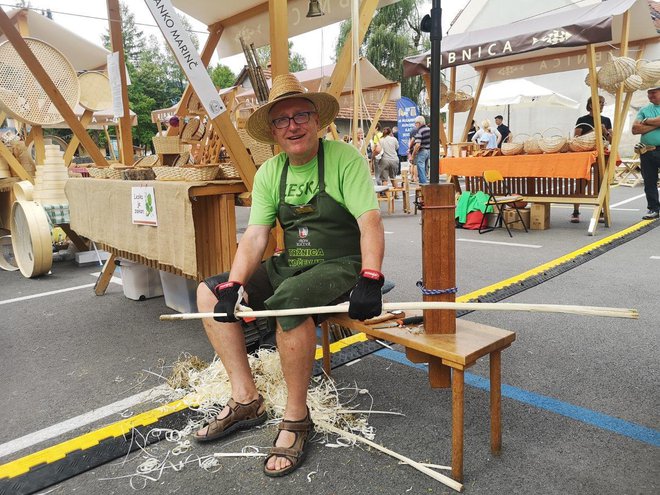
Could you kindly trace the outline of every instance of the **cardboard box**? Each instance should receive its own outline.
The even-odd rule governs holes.
[[[536,203],[531,205],[531,209],[530,222],[531,228],[537,230],[544,230],[550,228],[550,203]]]
[[[160,271],[160,278],[163,288],[166,306],[181,313],[197,313],[196,292],[198,284],[195,280],[188,279],[182,276],[170,273],[164,271]]]
[[[530,222],[530,228],[533,230],[545,230],[550,228],[550,203],[536,203],[531,205]]]
[[[504,212],[504,221],[510,224],[509,228],[513,230],[525,230],[523,226],[520,222],[515,210],[513,209],[505,209]],[[529,229],[530,223],[530,209],[519,209],[521,216],[526,227]],[[516,223],[510,223],[516,221]]]
[[[158,273],[158,271],[143,265],[124,260],[120,260],[120,267],[124,295],[129,299],[138,300],[143,300],[163,295],[163,290]]]

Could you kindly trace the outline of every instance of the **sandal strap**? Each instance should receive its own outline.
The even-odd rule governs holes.
[[[282,420],[278,427],[279,430],[284,430],[292,432],[308,432],[313,428],[313,423],[307,418],[302,422],[298,421],[294,421]]]
[[[280,447],[272,447],[269,452],[267,460],[273,456],[284,457],[288,458],[292,463],[299,458],[302,453],[302,449],[299,450],[290,448]]]

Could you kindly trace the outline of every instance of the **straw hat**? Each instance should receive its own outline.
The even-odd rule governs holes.
[[[281,101],[294,98],[305,98],[314,104],[319,117],[319,129],[323,129],[333,122],[339,111],[339,104],[336,98],[327,93],[317,92],[310,92],[291,74],[283,74],[274,78],[272,87],[270,91],[268,103],[257,109],[248,119],[246,126],[246,130],[255,140],[270,144],[276,144],[271,131],[271,119],[268,113],[273,106]]]

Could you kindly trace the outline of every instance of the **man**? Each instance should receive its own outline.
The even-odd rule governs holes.
[[[592,98],[589,97],[586,104],[587,114],[578,118],[575,125],[574,136],[579,136],[588,134],[594,132],[595,128],[592,102]],[[600,117],[603,137],[611,143],[612,135],[612,124],[610,119],[601,115]],[[570,220],[571,223],[579,223],[579,204],[576,203]],[[578,182],[578,188],[577,193],[583,193],[587,182],[581,178]],[[599,98],[599,108],[601,113],[605,103],[605,98],[601,95]],[[604,216],[602,211],[598,223],[604,223]]]
[[[419,184],[423,184],[427,183],[426,168],[426,163],[430,156],[430,144],[431,142],[430,129],[426,124],[425,118],[420,115],[415,118],[414,124],[415,126],[414,136],[414,146],[412,154],[413,161],[417,168],[417,173]]]
[[[228,372],[233,397],[218,416],[196,434],[198,442],[222,438],[235,431],[247,429],[264,422],[267,416],[263,398],[257,391],[247,359],[243,331],[233,315],[244,297],[252,309],[281,309],[327,305],[349,300],[349,316],[363,320],[381,313],[383,276],[380,272],[384,250],[384,232],[372,181],[362,155],[353,147],[341,141],[319,141],[317,134],[336,118],[339,107],[337,99],[325,93],[308,93],[292,74],[275,77],[268,102],[251,115],[247,123],[247,132],[257,141],[278,145],[282,152],[264,163],[256,173],[252,195],[252,207],[248,226],[240,242],[230,272],[207,279],[198,287],[197,298],[199,311],[228,314],[202,320],[209,339]],[[276,439],[264,465],[265,474],[272,477],[285,475],[298,468],[305,455],[304,447],[313,428],[306,401],[316,349],[316,323],[312,315],[277,318],[276,337],[288,393],[286,406]],[[261,262],[276,218],[284,230],[284,252]]]
[[[503,124],[503,117],[504,116],[500,115],[495,116],[495,121],[500,137],[497,143],[497,147],[500,148],[502,147],[502,143],[510,141],[512,135],[510,130],[508,126]]]
[[[646,220],[658,219],[660,214],[660,203],[657,185],[660,166],[660,85],[647,90],[647,94],[650,104],[642,108],[638,113],[637,117],[632,126],[632,134],[641,135],[640,142],[643,146],[639,146],[640,156],[640,163],[648,209],[647,213],[642,218]]]

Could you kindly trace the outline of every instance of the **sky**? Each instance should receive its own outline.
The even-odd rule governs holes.
[[[108,27],[107,20],[107,9],[105,0],[29,0],[30,7],[42,9],[50,8],[53,13],[54,21],[84,37],[90,41],[101,45],[101,35],[105,33]],[[333,59],[339,31],[339,23],[292,38],[293,51],[299,53],[306,59],[308,69],[334,63]],[[162,36],[143,0],[124,0],[135,16],[136,22],[145,24],[139,26],[147,36],[154,34],[164,43]],[[443,27],[449,23],[468,0],[458,0],[443,3]],[[245,65],[244,55],[240,55],[219,59],[216,54],[210,63],[214,65],[219,62],[229,66],[236,75]],[[206,39],[206,26],[190,17],[189,19],[200,41],[200,50]],[[0,4],[5,11],[9,10],[16,3],[12,0],[0,0]],[[430,12],[431,0],[425,0],[428,12]]]

